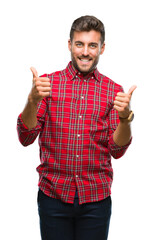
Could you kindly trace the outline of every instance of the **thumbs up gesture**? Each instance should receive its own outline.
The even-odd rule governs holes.
[[[115,108],[118,112],[119,117],[123,118],[127,118],[129,116],[130,112],[130,103],[132,95],[134,91],[137,87],[134,85],[129,89],[128,93],[118,92],[114,102],[114,110]]]
[[[30,69],[33,75],[33,84],[32,89],[29,95],[29,100],[36,104],[40,101],[45,97],[49,96],[51,90],[50,83],[50,79],[45,77],[39,77],[38,74],[37,70],[33,67],[30,68]]]

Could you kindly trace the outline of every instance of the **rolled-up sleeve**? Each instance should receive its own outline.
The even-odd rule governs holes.
[[[24,123],[22,119],[22,113],[18,116],[17,123],[17,129],[18,137],[20,142],[23,146],[27,146],[33,143],[37,137],[41,130],[43,126],[44,120],[45,122],[46,106],[46,99],[44,99],[38,104],[37,109],[37,123],[36,127],[32,128],[33,129],[28,129],[28,128]]]
[[[132,141],[132,136],[131,138],[128,144],[127,144],[123,146],[119,146],[114,142],[113,138],[113,134],[112,134],[109,140],[109,151],[113,158],[117,159],[123,156],[128,148]]]

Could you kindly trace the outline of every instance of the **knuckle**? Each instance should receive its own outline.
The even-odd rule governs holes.
[[[39,79],[37,79],[35,83],[36,86],[40,86],[41,84],[41,83]]]
[[[124,109],[125,108],[127,107],[127,103],[123,103],[122,105]]]
[[[36,86],[36,90],[39,94],[40,88],[39,86]]]

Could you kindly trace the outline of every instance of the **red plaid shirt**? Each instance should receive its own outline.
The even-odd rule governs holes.
[[[51,197],[60,199],[65,202],[69,203],[73,203],[76,189],[78,189],[79,201],[80,204],[90,202],[99,201],[107,197],[111,194],[111,186],[113,178],[113,172],[111,162],[111,155],[115,158],[120,158],[125,152],[131,141],[126,146],[120,147],[115,144],[113,140],[113,134],[119,122],[118,114],[113,108],[113,101],[118,91],[123,91],[122,87],[103,75],[99,73],[97,69],[92,73],[85,77],[74,69],[70,61],[66,69],[50,74],[43,75],[43,77],[49,77],[50,79],[52,90],[49,97],[44,98],[38,105],[37,120],[37,126],[30,130],[23,124],[21,113],[18,118],[18,134],[20,142],[25,146],[33,143],[39,133],[40,158],[41,162],[37,169],[39,176],[39,187],[45,194]]]

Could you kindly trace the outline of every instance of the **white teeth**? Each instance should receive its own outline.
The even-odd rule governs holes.
[[[90,60],[84,59],[79,59],[84,62],[88,62]]]

